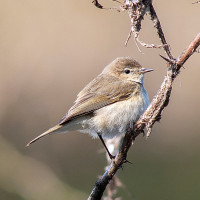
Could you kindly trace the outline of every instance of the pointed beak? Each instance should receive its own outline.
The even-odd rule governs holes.
[[[144,73],[143,74],[148,72],[155,71],[152,69],[148,69],[142,68],[140,71],[140,73]]]

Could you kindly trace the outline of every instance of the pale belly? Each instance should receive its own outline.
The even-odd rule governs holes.
[[[60,128],[55,132],[60,133],[65,133],[71,131],[77,130],[77,131],[85,133],[89,133],[94,138],[98,137],[97,133],[101,135],[104,138],[112,138],[121,134],[125,134],[128,127],[132,127],[133,125],[143,113],[149,105],[149,100],[148,95],[145,89],[141,87],[141,91],[139,95],[132,97],[127,100],[118,102],[104,107],[95,111],[93,115],[86,115],[75,119],[69,122]]]
[[[145,111],[149,104],[149,100],[148,95],[144,89],[143,90],[143,96],[142,93],[141,93],[135,97],[133,97],[125,101],[121,101],[102,108],[96,111],[95,110],[95,114],[92,118],[85,120],[81,123],[83,127],[78,131],[88,133],[94,137],[97,137],[97,133],[101,134],[103,138],[112,138],[119,135],[124,134],[129,126],[132,127],[135,121],[136,122],[142,113]]]

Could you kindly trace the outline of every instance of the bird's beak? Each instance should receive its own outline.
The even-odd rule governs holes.
[[[140,71],[140,73],[145,73],[153,71],[153,69],[148,69],[142,68]]]

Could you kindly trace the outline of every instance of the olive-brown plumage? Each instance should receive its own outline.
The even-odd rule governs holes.
[[[125,133],[128,126],[132,126],[133,124],[145,110],[149,103],[148,95],[143,85],[144,73],[151,71],[151,69],[145,69],[137,62],[133,58],[127,57],[121,57],[116,59],[107,66],[105,68],[100,75],[99,75],[92,81],[79,93],[74,104],[58,124],[37,137],[27,144],[27,146],[44,136],[54,133],[63,133],[74,130],[77,130],[81,132],[88,133],[94,137],[100,136],[101,138],[110,138]]]

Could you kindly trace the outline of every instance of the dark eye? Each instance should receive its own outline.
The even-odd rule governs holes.
[[[124,71],[127,75],[128,73],[129,75],[130,71],[129,69],[125,69]]]

